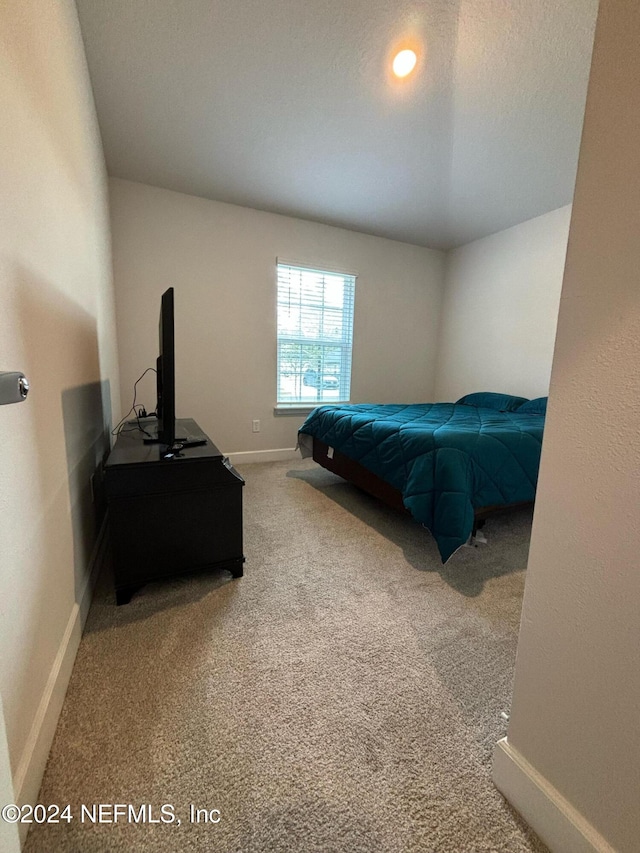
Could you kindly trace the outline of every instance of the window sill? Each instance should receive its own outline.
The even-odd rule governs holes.
[[[284,404],[279,404],[275,406],[273,411],[275,416],[292,416],[307,415],[312,411],[320,406],[335,405],[346,405],[347,403],[340,401],[331,402],[325,401],[320,401],[316,403]]]

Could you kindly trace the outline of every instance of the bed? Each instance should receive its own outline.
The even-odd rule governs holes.
[[[462,545],[468,541],[478,521],[497,509],[532,502],[535,496],[546,409],[546,398],[531,399],[485,392],[467,395],[454,403],[395,405],[352,404],[319,406],[310,413],[299,431],[299,445],[303,456],[311,456],[320,464],[399,509],[407,511],[430,531],[435,538],[443,563]]]

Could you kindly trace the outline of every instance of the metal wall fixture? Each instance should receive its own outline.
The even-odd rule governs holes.
[[[25,375],[19,372],[0,372],[0,405],[23,402],[27,397],[29,390],[29,383]]]

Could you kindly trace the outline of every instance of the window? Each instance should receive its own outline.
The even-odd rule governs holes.
[[[277,402],[279,406],[308,404],[348,402],[350,395],[351,363],[355,275],[346,274],[291,265],[277,261]]]

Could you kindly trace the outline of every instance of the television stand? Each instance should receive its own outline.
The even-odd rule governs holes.
[[[167,457],[161,444],[146,444],[139,429],[120,434],[105,464],[105,486],[108,504],[109,537],[117,605],[126,604],[137,590],[147,583],[201,570],[226,569],[235,578],[243,576],[242,505],[242,488],[245,482],[227,459],[192,419],[176,421],[176,431],[197,441],[198,445],[179,449]]]
[[[165,444],[158,438],[143,438],[143,444],[158,444],[162,445],[161,454],[165,459],[172,456],[179,455],[181,451],[187,448],[202,446],[207,444],[207,439],[187,438],[176,437],[174,444],[170,446]]]
[[[176,420],[176,434],[174,443],[170,448],[167,444],[165,454],[182,450],[184,448],[201,446],[207,444],[207,438],[203,433],[195,434],[186,431],[178,429],[178,424],[183,424],[186,422]],[[143,439],[143,444],[162,444],[161,440],[158,436],[158,423],[157,420],[151,425],[142,427]],[[194,420],[189,422],[195,424]]]

